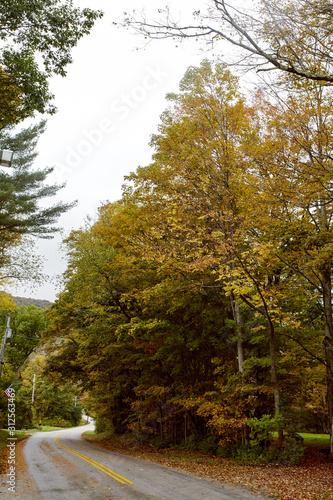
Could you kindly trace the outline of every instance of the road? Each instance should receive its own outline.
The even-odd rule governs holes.
[[[212,482],[148,462],[113,453],[97,448],[81,438],[82,432],[93,429],[93,423],[86,426],[61,431],[43,432],[35,433],[25,442],[23,452],[27,467],[22,466],[23,460],[18,457],[15,491],[8,491],[7,476],[0,477],[0,492],[1,500],[12,500],[16,497],[23,500],[160,500],[261,500],[265,498],[237,488],[232,488],[216,482]]]

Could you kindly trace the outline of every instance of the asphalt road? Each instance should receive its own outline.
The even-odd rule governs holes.
[[[0,477],[0,492],[1,500],[7,500],[17,498],[24,500],[133,500],[260,500],[265,498],[246,492],[242,489],[233,488],[176,471],[170,468],[106,451],[95,447],[81,438],[82,432],[93,428],[93,423],[87,426],[58,431],[34,433],[25,443],[23,453],[27,467],[22,466],[18,460],[15,482],[15,492],[8,490],[7,476]]]

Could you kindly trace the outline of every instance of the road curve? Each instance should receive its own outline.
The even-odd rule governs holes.
[[[27,468],[18,467],[15,492],[8,490],[7,476],[0,477],[0,492],[1,500],[12,500],[16,497],[23,500],[164,500],[263,500],[268,497],[255,495],[240,488],[234,488],[195,477],[183,472],[178,472],[168,467],[164,467],[97,448],[81,438],[82,432],[93,429],[93,424],[62,431],[42,432],[35,433],[24,444],[24,455]]]

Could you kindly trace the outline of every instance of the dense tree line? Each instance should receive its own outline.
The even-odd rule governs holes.
[[[180,84],[179,94],[169,94],[170,106],[162,116],[158,133],[152,137],[153,162],[127,176],[121,200],[101,207],[96,221],[72,233],[66,241],[69,265],[64,277],[64,291],[49,312],[50,322],[47,335],[51,340],[47,370],[83,385],[86,391],[86,403],[97,416],[97,427],[122,433],[129,430],[141,437],[165,442],[210,443],[213,447],[255,443],[266,446],[263,429],[275,430],[279,435],[280,450],[293,449],[293,431],[308,430],[330,432],[332,417],[332,339],[330,303],[332,198],[331,193],[332,122],[330,111],[331,89],[314,84],[297,85],[294,92],[284,92],[284,100],[274,100],[258,91],[250,103],[241,92],[238,81],[225,66],[204,60],[198,68],[189,68]]]
[[[10,325],[12,332],[11,336],[7,339],[4,361],[2,368],[2,381],[4,389],[11,387],[15,390],[15,401],[16,405],[15,422],[17,429],[38,427],[39,423],[45,425],[68,426],[80,424],[81,415],[81,407],[77,398],[77,388],[67,382],[54,382],[43,370],[45,363],[45,355],[42,344],[42,331],[46,328],[47,320],[45,310],[31,304],[18,307],[8,295],[1,294],[0,330],[4,333],[8,312],[10,316]],[[4,392],[0,396],[0,428],[7,427],[7,398]]]

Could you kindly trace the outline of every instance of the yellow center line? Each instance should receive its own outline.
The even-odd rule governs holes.
[[[55,442],[64,449],[77,456],[83,460],[89,463],[93,466],[102,471],[109,476],[123,484],[134,484],[134,483],[113,471],[105,466],[94,460],[68,447],[59,441],[59,435],[66,431],[61,431],[55,438]]]

